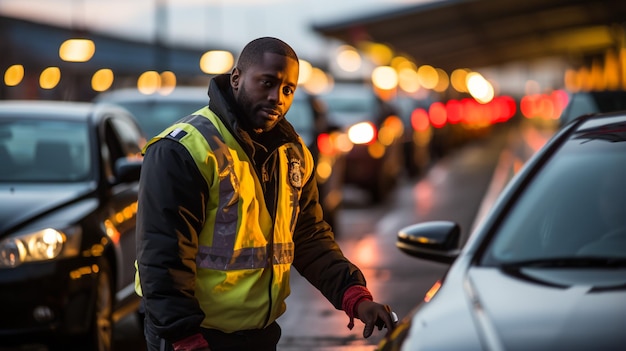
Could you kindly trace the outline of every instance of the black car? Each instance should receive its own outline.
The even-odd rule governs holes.
[[[117,104],[125,108],[131,112],[144,132],[149,137],[153,137],[168,127],[179,119],[188,115],[207,105],[209,100],[207,87],[191,86],[178,86],[171,92],[163,93],[158,91],[150,94],[145,94],[141,92],[136,88],[124,88],[113,90],[99,94],[94,100],[94,102],[104,102]]]
[[[410,315],[403,319],[390,338],[383,339],[379,345],[381,351],[398,350],[620,350],[626,344],[626,188],[626,112],[582,116],[560,129],[523,167],[506,186],[490,211],[476,228],[463,248],[459,249],[461,227],[449,220],[419,223],[401,230],[397,238],[397,246],[404,252],[415,257],[451,265],[443,279],[435,284]]]
[[[336,83],[332,90],[320,96],[328,107],[330,121],[340,127],[348,137],[352,147],[346,154],[347,165],[345,175],[345,183],[367,191],[374,204],[383,201],[395,186],[404,171],[403,148],[403,140],[404,126],[395,107],[377,95],[372,86],[358,83]]]
[[[0,101],[0,302],[0,345],[42,344],[53,350],[110,350],[113,338],[113,325],[120,318],[136,311],[139,301],[134,291],[135,219],[141,159],[140,150],[146,139],[129,113],[119,107],[77,102],[43,101],[6,101]]]

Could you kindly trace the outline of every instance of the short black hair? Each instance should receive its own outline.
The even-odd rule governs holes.
[[[244,47],[237,61],[237,68],[241,70],[245,70],[251,65],[258,62],[262,57],[264,53],[272,53],[288,57],[298,61],[298,58],[295,52],[290,45],[279,39],[272,37],[263,37],[252,40]]]

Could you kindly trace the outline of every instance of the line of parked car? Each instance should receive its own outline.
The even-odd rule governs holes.
[[[383,340],[379,350],[478,349],[500,350],[564,348],[573,349],[607,349],[626,344],[621,326],[626,325],[626,315],[618,306],[626,305],[626,264],[626,194],[622,183],[626,176],[626,113],[587,116],[565,123],[553,139],[524,166],[465,246],[459,247],[459,226],[451,222],[420,223],[399,232],[397,246],[411,256],[451,264],[449,272],[412,314],[403,320],[390,338]],[[205,88],[178,88],[170,95],[142,95],[133,90],[105,93],[93,103],[41,101],[0,101],[0,296],[3,305],[0,317],[0,346],[41,342],[51,350],[86,349],[111,350],[115,321],[137,310],[139,302],[134,292],[135,217],[142,148],[146,140],[177,120],[209,103]],[[341,203],[343,183],[351,183],[368,190],[374,201],[382,201],[406,166],[406,125],[396,108],[377,98],[368,87],[338,85],[331,93],[318,97],[299,90],[287,117],[315,154],[322,203],[329,223],[335,223]]]
[[[3,305],[0,317],[0,346],[18,346],[24,343],[45,345],[51,350],[87,349],[110,350],[114,336],[113,323],[131,313],[139,313],[139,300],[134,291],[135,218],[142,149],[147,140],[177,120],[205,106],[208,102],[207,87],[180,87],[167,95],[139,93],[136,89],[123,89],[102,94],[92,102],[32,101],[0,101],[0,282]],[[349,167],[343,129],[333,121],[325,103],[318,97],[301,90],[297,93],[287,117],[316,156],[316,172],[326,220],[334,226],[342,201],[342,189]]]

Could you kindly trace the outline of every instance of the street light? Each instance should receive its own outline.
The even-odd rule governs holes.
[[[90,60],[93,56],[95,52],[95,45],[93,41],[89,39],[76,38],[66,40],[62,43],[59,49],[59,56],[62,60],[70,62],[86,62]]]

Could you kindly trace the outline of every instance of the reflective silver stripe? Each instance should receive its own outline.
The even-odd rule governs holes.
[[[262,268],[266,267],[267,260],[264,258],[268,255],[266,247],[249,248],[245,248],[238,250],[227,249],[215,247],[200,246],[198,256],[199,258],[197,263],[199,267],[218,270],[233,270]],[[277,243],[273,245],[273,264],[289,264],[293,262],[294,243]]]
[[[234,170],[234,162],[225,143],[223,138],[213,123],[204,116],[191,116],[182,122],[188,123],[195,127],[204,137],[214,153],[217,163],[219,175],[219,202],[216,214],[212,247],[200,246],[197,259],[197,267],[220,270],[232,270],[262,268],[266,266],[267,247],[244,248],[239,250],[234,250],[235,241],[237,233],[238,210],[237,205],[239,198],[239,182]],[[291,263],[293,259],[294,243],[274,243],[273,248],[273,264]]]

